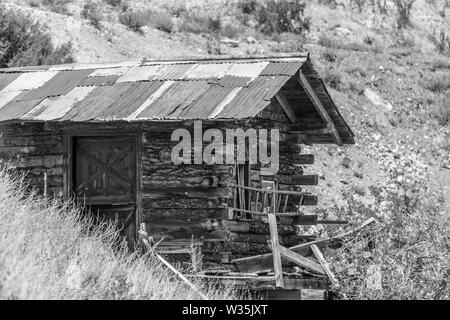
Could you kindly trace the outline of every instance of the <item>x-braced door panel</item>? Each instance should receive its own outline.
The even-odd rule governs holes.
[[[76,197],[80,203],[87,205],[122,205],[135,203],[136,195],[136,147],[135,138],[131,136],[123,137],[76,137],[74,140],[75,162],[74,171],[74,190]]]

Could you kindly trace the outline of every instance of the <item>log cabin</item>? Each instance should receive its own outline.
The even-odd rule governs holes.
[[[204,263],[227,263],[234,259],[271,252],[269,226],[263,213],[268,211],[280,213],[277,219],[280,245],[291,246],[307,241],[309,237],[298,235],[297,225],[319,223],[316,215],[304,215],[303,209],[317,204],[317,196],[308,192],[308,186],[318,184],[318,177],[307,170],[307,165],[314,163],[314,155],[302,153],[302,144],[354,144],[354,135],[340,113],[314,67],[308,53],[271,56],[188,58],[167,60],[135,60],[108,63],[76,64],[0,69],[0,158],[25,174],[31,186],[47,196],[74,200],[90,214],[115,220],[130,243],[136,240],[140,225],[145,222],[146,232],[156,240],[163,239],[161,250],[167,253],[186,252],[186,246],[201,245]],[[194,136],[194,125],[200,121],[203,130],[216,129],[224,133],[231,129],[276,129],[279,133],[279,164],[277,173],[269,172],[266,164],[248,162],[248,151],[240,161],[208,164],[196,160],[174,165],[171,152],[178,141],[172,141],[173,131],[184,128]]]

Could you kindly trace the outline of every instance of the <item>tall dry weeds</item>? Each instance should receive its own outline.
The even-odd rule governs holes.
[[[28,192],[23,178],[8,173],[6,169],[0,169],[0,299],[187,299],[198,299],[197,295],[190,290],[171,273],[150,256],[140,256],[136,253],[130,253],[112,225],[97,225],[82,215],[79,209],[70,203],[56,200],[47,200],[32,192]],[[235,294],[231,288],[218,287],[214,285],[197,284],[206,295],[213,299],[235,299]]]

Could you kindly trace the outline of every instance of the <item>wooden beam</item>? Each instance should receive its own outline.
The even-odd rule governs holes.
[[[283,275],[281,259],[280,246],[279,242],[277,226],[276,217],[274,214],[268,213],[268,219],[270,230],[272,248],[273,258],[273,263],[275,275],[275,280],[276,286],[280,288],[284,288]],[[276,208],[275,202],[274,205]]]
[[[319,181],[318,175],[314,174],[315,175],[298,175],[280,176],[278,181],[280,184],[295,185],[318,185],[318,179]]]
[[[314,90],[309,83],[302,71],[300,69],[299,76],[299,81],[302,86],[309,97],[315,106],[317,110],[326,124],[336,144],[343,145],[342,139],[336,129],[333,122],[325,108],[320,100]]]
[[[323,269],[320,264],[318,264],[311,260],[289,249],[282,246],[280,246],[280,252],[282,257],[285,258],[290,261],[304,268],[315,272],[319,274],[323,274],[324,275],[325,273]]]
[[[289,119],[292,123],[296,123],[297,122],[297,118],[293,110],[289,104],[283,93],[279,92],[275,95],[275,97],[276,99],[281,106],[284,111]]]
[[[341,238],[345,237],[357,232],[375,221],[373,217],[368,219],[356,228],[335,237],[331,238],[327,238],[306,243],[290,247],[289,249],[295,252],[304,256],[311,254],[311,250],[310,246],[314,244],[319,248],[328,247],[333,247],[339,245],[341,242]],[[271,252],[266,254],[258,255],[250,257],[242,258],[233,260],[233,262],[240,271],[245,272],[251,272],[269,268],[273,262],[272,256]]]
[[[320,250],[315,244],[311,245],[311,249],[322,267],[334,287],[337,288],[339,287],[339,282],[331,271]]]
[[[315,158],[313,154],[294,154],[293,157],[294,162],[297,164],[314,164]]]

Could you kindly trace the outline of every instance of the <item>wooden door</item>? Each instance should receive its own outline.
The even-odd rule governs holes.
[[[136,140],[134,136],[86,136],[86,137],[74,137],[73,190],[78,203],[84,207],[89,212],[102,219],[115,220],[123,235],[130,239],[134,236],[136,203]]]

